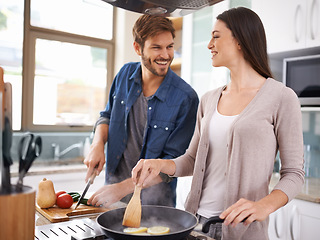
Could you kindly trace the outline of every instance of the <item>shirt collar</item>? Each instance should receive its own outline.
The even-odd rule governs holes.
[[[156,97],[161,101],[165,101],[168,90],[172,80],[173,71],[169,68],[167,73],[163,81],[158,89],[154,95],[154,97]],[[129,79],[132,80],[134,80],[136,83],[141,84],[141,80],[142,76],[141,71],[141,63],[139,63],[136,68],[132,74]]]

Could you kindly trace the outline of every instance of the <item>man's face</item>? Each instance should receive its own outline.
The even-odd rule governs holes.
[[[142,64],[152,73],[157,76],[165,76],[172,61],[174,56],[174,41],[171,32],[163,32],[158,34],[153,37],[148,38],[145,42],[144,48],[142,49],[141,54]]]

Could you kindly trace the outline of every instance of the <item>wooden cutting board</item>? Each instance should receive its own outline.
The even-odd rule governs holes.
[[[80,204],[76,210],[73,210],[75,206],[77,203],[75,202],[71,208],[67,209],[63,209],[56,206],[56,205],[50,208],[43,209],[41,208],[36,204],[36,210],[45,217],[51,222],[53,223],[67,221],[69,220],[69,217],[89,214],[100,213],[105,212],[112,209],[113,208],[107,208],[88,206]]]

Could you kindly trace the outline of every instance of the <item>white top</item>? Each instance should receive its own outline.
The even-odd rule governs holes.
[[[209,131],[209,150],[208,157],[206,163],[206,167],[201,198],[199,208],[197,213],[202,216],[208,218],[215,216],[219,216],[224,210],[224,199],[226,186],[225,185],[226,181],[227,159],[227,135],[232,124],[234,120],[238,115],[230,116],[221,115],[216,108],[214,113],[210,122]]]

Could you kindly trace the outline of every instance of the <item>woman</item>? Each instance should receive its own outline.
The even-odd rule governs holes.
[[[226,66],[230,71],[230,84],[206,93],[202,98],[199,106],[195,131],[191,142],[185,154],[173,160],[161,160],[154,159],[140,160],[132,172],[133,181],[139,185],[145,185],[161,172],[176,177],[193,175],[193,179],[191,189],[185,204],[186,210],[196,214],[202,223],[203,219],[219,215],[224,221],[222,228],[222,239],[268,239],[268,215],[284,205],[298,194],[304,182],[303,159],[303,141],[300,105],[297,97],[293,91],[273,79],[268,63],[265,32],[260,19],[254,12],[242,7],[227,10],[218,16],[208,46],[212,54],[212,63],[213,67]],[[281,161],[280,180],[270,193],[268,188],[273,169],[274,160],[279,149]],[[213,226],[210,236],[220,240],[219,226]]]

